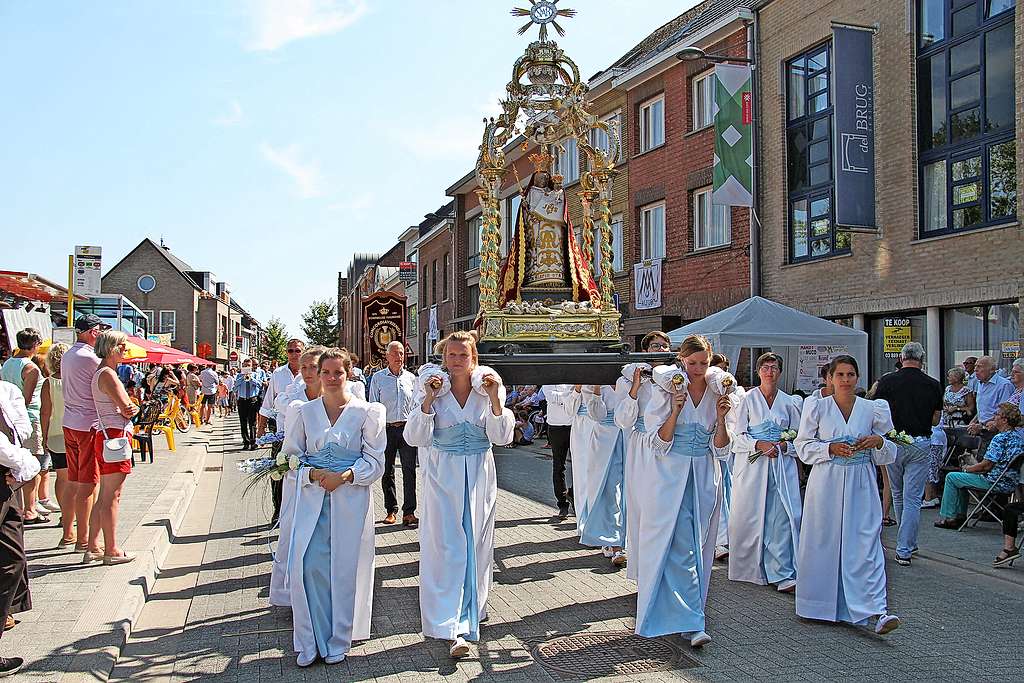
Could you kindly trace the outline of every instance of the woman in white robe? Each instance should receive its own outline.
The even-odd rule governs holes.
[[[328,665],[343,661],[353,641],[369,638],[374,572],[374,539],[371,485],[383,476],[385,440],[385,407],[358,399],[346,390],[349,355],[344,350],[328,349],[320,358],[318,367],[324,395],[303,405],[287,433],[282,452],[299,458],[302,464],[295,480],[295,511],[288,545],[287,568],[293,620],[293,641],[299,666],[309,666],[320,655]]]
[[[802,401],[779,390],[778,382],[783,366],[782,358],[775,353],[765,353],[755,361],[760,383],[740,400],[735,419],[734,466],[732,473],[733,500],[728,523],[730,544],[729,580],[775,585],[780,592],[792,592],[796,585],[796,559],[802,510],[797,455],[793,444],[781,439],[782,433],[799,427]],[[748,459],[755,453],[759,454],[753,462]]]
[[[722,494],[720,468],[716,458],[728,457],[731,439],[725,420],[732,406],[729,397],[713,392],[707,371],[712,349],[704,337],[691,336],[684,340],[678,353],[686,375],[673,365],[655,369],[654,378],[660,388],[654,391],[644,417],[652,455],[637,472],[637,485],[644,494],[638,497],[642,509],[637,534],[637,553],[642,557],[637,572],[638,587],[636,633],[647,638],[676,633],[688,634],[691,646],[698,647],[711,641],[705,630],[705,606],[713,561]],[[663,387],[676,385],[672,378],[681,380],[671,391]],[[689,386],[681,382],[688,375]]]
[[[277,413],[281,417],[280,428],[287,435],[297,420],[300,406],[319,397],[321,393],[321,387],[318,371],[318,360],[325,348],[318,346],[314,346],[304,350],[300,358],[299,373],[285,391],[275,396],[274,407]],[[282,485],[282,499],[278,525],[279,529],[277,549],[272,564],[269,600],[271,605],[286,607],[290,606],[290,594],[287,578],[287,559],[295,508],[295,495],[297,471],[291,470],[285,475]]]
[[[417,396],[420,407],[410,414],[403,433],[408,444],[419,447],[422,486],[419,585],[421,619],[424,636],[449,640],[451,657],[462,657],[470,653],[467,641],[479,640],[479,624],[486,616],[486,603],[492,578],[495,511],[497,487],[491,444],[503,445],[511,442],[516,421],[511,411],[504,407],[506,391],[495,371],[477,366],[476,337],[470,332],[453,332],[439,346],[451,389],[438,395],[444,385],[441,377],[421,374]]]
[[[880,536],[882,516],[875,467],[895,462],[896,444],[882,437],[894,428],[887,401],[862,399],[855,395],[858,373],[856,361],[849,355],[840,355],[831,361],[829,371],[834,394],[818,400],[809,400],[802,413],[800,427],[795,446],[801,461],[813,465],[806,487],[797,569],[796,614],[805,618],[866,625],[871,617],[877,617],[875,628],[876,633],[887,633],[900,625],[899,617],[887,614],[885,562]]]
[[[590,421],[590,443],[577,459],[578,465],[585,467],[586,501],[584,520],[578,527],[582,546],[601,547],[604,555],[615,566],[626,565],[626,556],[624,552],[627,510],[624,495],[625,442],[622,429],[615,422],[615,411],[624,393],[609,385],[595,385],[587,403],[586,419]]]
[[[587,473],[586,452],[590,445],[595,423],[589,416],[589,405],[594,394],[592,385],[575,385],[564,403],[567,411],[571,414],[575,414],[570,431],[570,455],[572,486],[571,499],[577,522],[577,535],[581,535],[589,509],[587,498],[588,485],[586,478]]]

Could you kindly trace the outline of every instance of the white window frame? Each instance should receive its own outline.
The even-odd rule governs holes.
[[[563,140],[556,147],[554,156],[555,158],[555,172],[563,176],[562,185],[567,186],[579,180],[580,175],[579,166],[579,150],[577,140],[572,137]]]
[[[142,313],[146,316],[147,320],[147,335],[153,334],[157,334],[157,330],[155,325],[156,317],[156,312],[153,310],[143,310]]]
[[[695,191],[693,195],[694,237],[694,251],[697,251],[725,246],[731,243],[731,209],[727,206],[715,206],[712,201],[712,187],[708,186]],[[714,222],[716,213],[724,219],[724,228],[725,240],[712,243],[708,232],[714,230]]]
[[[474,256],[478,257],[477,265],[470,267],[468,263],[466,265],[466,270],[472,270],[479,267],[479,259],[482,242],[482,214],[479,214],[467,220],[467,256],[470,257]]]
[[[643,153],[664,144],[665,140],[665,99],[663,94],[641,103],[638,109],[640,140],[639,152]],[[660,126],[654,126],[655,118],[654,108],[660,103]],[[660,131],[660,137],[656,134]]]
[[[613,161],[623,161],[625,150],[625,146],[622,134],[621,117],[621,110],[617,110],[602,117],[601,121],[616,131],[619,143],[617,158]],[[610,137],[607,132],[600,128],[595,127],[590,130],[589,135],[589,139],[591,146],[602,151],[607,155],[610,147]]]
[[[693,105],[692,120],[692,130],[697,131],[711,126],[715,123],[713,114],[715,73],[714,68],[703,73],[693,78],[692,83],[691,97]]]
[[[176,310],[160,310],[159,312],[160,334],[170,332],[172,342],[176,339]],[[164,318],[165,314],[170,314],[171,320],[170,329],[168,330],[164,323]]]
[[[643,261],[664,258],[666,254],[666,236],[665,201],[660,201],[641,207],[640,213],[641,259]],[[659,227],[656,219],[659,214],[661,222]]]

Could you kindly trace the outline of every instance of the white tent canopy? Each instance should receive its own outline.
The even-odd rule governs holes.
[[[699,334],[708,338],[715,350],[727,356],[734,369],[737,365],[742,348],[770,348],[784,358],[785,365],[781,386],[785,390],[795,388],[800,367],[801,347],[815,347],[814,353],[820,356],[847,352],[856,359],[860,367],[861,385],[865,385],[867,379],[868,337],[866,333],[825,320],[761,297],[753,297],[703,319],[669,332],[673,346],[678,346],[687,335]],[[809,366],[810,348],[805,348],[805,375]]]

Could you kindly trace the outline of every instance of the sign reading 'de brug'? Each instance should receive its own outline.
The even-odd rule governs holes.
[[[873,32],[869,30],[835,26],[833,30],[833,89],[834,97],[833,132],[835,188],[835,222],[837,226],[858,229],[875,229],[875,147],[873,61],[872,44]]]

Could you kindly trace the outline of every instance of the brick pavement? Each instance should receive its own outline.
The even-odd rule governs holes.
[[[118,523],[118,543],[137,559],[133,563],[111,568],[97,563],[81,565],[81,553],[55,549],[61,535],[58,512],[52,516],[54,525],[26,527],[25,536],[33,610],[15,615],[22,623],[2,637],[2,653],[24,657],[27,662],[17,680],[94,680],[108,673],[125,638],[127,623],[141,606],[146,583],[151,585],[161,538],[167,543],[169,520],[185,511],[178,506],[186,505],[188,470],[203,461],[207,435],[193,431],[187,435],[177,434],[176,453],[166,450],[163,439],[157,437],[155,463],[139,463],[124,485]]]
[[[212,456],[222,452],[224,468],[201,563],[174,573],[176,579],[191,571],[192,594],[164,593],[159,580],[151,599],[192,597],[183,628],[128,645],[132,658],[117,667],[114,678],[126,680],[280,681],[567,680],[533,662],[529,647],[552,635],[631,629],[635,610],[635,587],[596,554],[578,546],[572,525],[551,519],[550,461],[537,449],[500,450],[496,455],[499,478],[495,583],[478,656],[455,663],[447,657],[447,644],[421,637],[417,597],[417,534],[401,527],[377,527],[377,571],[371,640],[354,647],[345,663],[297,669],[291,649],[290,613],[267,605],[270,559],[267,528],[268,499],[240,498],[237,436],[213,443]],[[875,680],[1019,680],[1024,640],[1019,628],[1020,586],[1013,583],[923,558],[908,569],[889,565],[892,607],[904,618],[905,627],[883,639],[855,628],[806,622],[795,617],[792,597],[764,588],[728,582],[724,565],[714,566],[708,614],[713,643],[697,653],[675,640],[679,650],[695,658],[696,667],[629,678],[691,680]],[[375,512],[383,514],[379,486]]]

